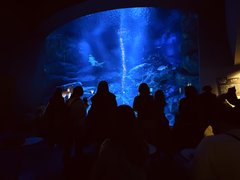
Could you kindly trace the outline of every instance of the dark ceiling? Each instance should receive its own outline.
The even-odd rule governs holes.
[[[83,2],[88,0],[68,0],[64,1],[54,0],[2,0],[0,3],[0,19],[2,23],[10,20],[14,23],[16,23],[21,26],[25,30],[29,32],[33,32],[37,27],[47,19],[53,15],[69,7]],[[190,6],[196,10],[196,13],[203,12],[206,16],[209,12],[213,16],[212,11],[219,11],[219,7],[225,7],[219,4],[224,4],[224,0],[184,0],[180,1],[176,1],[172,8],[176,8],[183,5],[180,4],[187,4],[184,6],[188,7]],[[169,4],[167,1],[163,1],[159,0],[159,3],[163,6]],[[145,0],[138,0],[141,1],[147,1]],[[128,0],[121,0],[126,1]]]
[[[12,0],[8,1],[0,1],[0,13],[1,19],[12,19],[12,20],[17,22],[24,27],[24,29],[31,32],[35,30],[38,26],[48,18],[55,14],[56,13],[66,8],[71,6],[86,1],[84,0],[69,0],[65,1],[53,0]]]
[[[37,28],[45,21],[54,15],[69,7],[76,5],[85,1],[87,4],[87,0],[68,0],[64,1],[54,0],[0,0],[0,23],[1,27],[0,30],[1,34],[0,41],[0,54],[4,53],[7,57],[8,55],[7,51],[11,51],[12,46],[21,46],[16,43],[26,41],[27,41],[28,37],[31,39],[31,35],[35,33]],[[112,1],[111,5],[106,4],[107,0],[94,0],[102,7],[108,7],[112,6],[121,7],[121,4],[130,4],[129,6],[136,4],[144,5],[153,3],[161,5],[161,7],[168,7],[185,10],[190,10],[200,15],[201,15],[200,21],[204,21],[204,24],[211,26],[212,23],[220,28],[217,29],[223,29],[217,33],[221,34],[225,29],[225,0],[172,0],[168,1],[164,0],[124,0]],[[93,12],[101,9],[90,4],[89,9]],[[49,23],[53,23],[53,21]],[[50,29],[49,27],[46,28]]]

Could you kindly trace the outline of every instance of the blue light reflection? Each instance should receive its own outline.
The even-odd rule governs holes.
[[[84,88],[85,96],[89,97],[92,90],[96,91],[96,88],[100,80],[106,80],[109,84],[110,91],[117,96],[118,105],[125,104],[132,106],[134,97],[138,94],[138,86],[143,82],[147,83],[151,89],[153,94],[159,89],[163,90],[169,103],[165,110],[171,124],[174,120],[173,116],[176,112],[177,100],[184,96],[179,90],[189,83],[196,85],[199,82],[198,75],[182,74],[180,64],[183,58],[178,48],[182,42],[182,11],[171,9],[147,7],[141,8],[132,8],[118,9],[96,13],[81,17],[62,26],[49,35],[46,39],[46,55],[47,59],[44,69],[44,80],[45,96],[47,100],[57,86],[67,88],[67,84],[80,82]]]

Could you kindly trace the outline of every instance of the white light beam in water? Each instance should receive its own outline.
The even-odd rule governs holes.
[[[124,96],[125,98],[125,84],[126,70],[125,54],[125,51],[123,41],[121,37],[120,38],[120,45],[121,49],[122,61],[123,72],[122,79],[122,84],[123,98],[123,105],[125,101]]]

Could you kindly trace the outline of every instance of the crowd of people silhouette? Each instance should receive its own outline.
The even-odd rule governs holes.
[[[89,106],[85,97],[82,101],[81,96],[84,94],[82,86],[78,86],[74,88],[72,96],[65,102],[62,96],[62,89],[57,88],[54,94],[51,98],[44,112],[38,123],[37,127],[40,135],[49,143],[49,149],[56,145],[60,148],[64,148],[62,161],[66,167],[71,157],[71,149],[75,143],[75,158],[81,157],[83,148],[89,143],[95,143],[95,148],[98,153],[98,158],[89,176],[90,180],[99,179],[133,179],[146,179],[146,164],[149,156],[151,160],[151,166],[154,168],[156,164],[156,160],[161,158],[160,152],[165,154],[167,160],[172,161],[174,152],[190,148],[197,148],[205,141],[204,134],[205,130],[210,126],[213,130],[212,134],[217,135],[227,131],[223,128],[231,126],[221,126],[222,122],[233,125],[238,128],[240,123],[234,119],[234,115],[238,115],[240,101],[237,98],[234,90],[231,87],[227,93],[218,97],[210,91],[213,89],[209,86],[203,86],[203,93],[199,94],[197,90],[194,86],[185,86],[185,97],[180,100],[179,105],[178,112],[175,116],[175,125],[170,129],[169,122],[164,113],[164,108],[167,104],[163,91],[158,90],[152,96],[148,86],[145,82],[139,85],[139,93],[134,99],[133,108],[127,105],[117,105],[116,96],[110,92],[106,81],[101,81],[98,86],[96,94],[91,99],[92,103],[87,115],[86,110]],[[189,169],[189,173],[194,180],[194,172],[201,173],[205,170],[196,170],[199,162],[198,155],[191,163],[192,165]],[[150,155],[149,152],[148,143],[156,147],[156,152]],[[235,163],[236,167],[240,167],[239,163]],[[229,102],[236,107],[230,106]]]

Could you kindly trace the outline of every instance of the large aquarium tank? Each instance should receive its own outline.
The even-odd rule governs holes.
[[[75,86],[81,85],[84,89],[84,93],[83,97],[87,97],[91,105],[91,98],[96,92],[98,83],[103,80],[108,82],[110,91],[116,95],[118,105],[126,104],[132,107],[133,103],[134,97],[138,95],[138,88],[141,83],[147,83],[153,96],[158,89],[164,92],[167,103],[165,109],[165,113],[171,127],[174,123],[174,119],[175,115],[178,110],[178,102],[184,95],[184,86],[194,85],[199,91],[198,21],[197,14],[173,9],[148,7],[116,9],[87,15],[74,20],[60,27],[50,34],[46,39],[46,59],[44,69],[44,103],[47,103],[57,87],[63,88],[63,96],[67,97]]]

